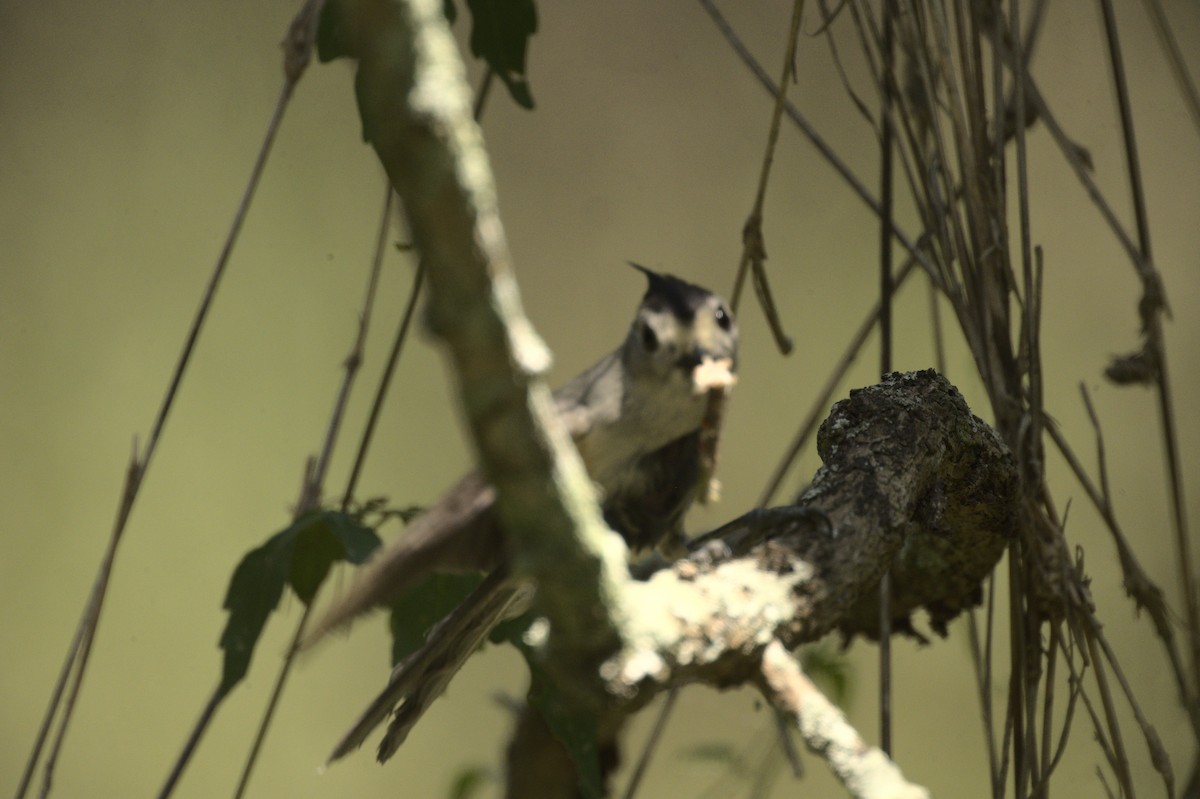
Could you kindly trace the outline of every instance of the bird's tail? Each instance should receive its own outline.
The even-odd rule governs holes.
[[[524,611],[529,606],[533,591],[532,584],[513,579],[504,566],[492,572],[455,610],[431,629],[424,646],[395,666],[388,684],[336,746],[328,761],[332,762],[359,748],[372,730],[391,714],[393,718],[378,748],[377,759],[383,763],[396,751],[428,707],[445,689],[449,682],[497,624]]]

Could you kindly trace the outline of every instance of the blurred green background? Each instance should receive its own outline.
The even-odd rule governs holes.
[[[279,42],[298,3],[49,2],[0,3],[0,508],[0,790],[13,791],[108,536],[132,442],[146,435],[281,86]],[[218,676],[224,588],[241,555],[287,523],[306,457],[319,448],[359,312],[384,189],[381,170],[360,137],[348,65],[313,66],[299,88],[121,550],[86,684],[55,779],[56,796],[141,796],[157,791]],[[643,286],[623,263],[628,258],[728,292],[759,170],[771,105],[697,4],[543,3],[528,65],[537,111],[520,111],[497,86],[483,123],[527,311],[555,354],[557,384],[618,343]],[[723,502],[690,518],[699,531],[748,509],[876,291],[876,224],[798,133],[785,125],[766,205],[767,264],[795,354],[779,356],[753,300],[743,303],[741,381],[730,410],[722,452]],[[1108,356],[1137,347],[1136,277],[1040,125],[1029,136],[1034,241],[1046,250],[1045,403],[1092,468],[1095,450],[1077,386],[1089,386],[1104,426],[1115,502],[1146,569],[1177,598],[1155,404],[1149,391],[1112,388],[1100,376]],[[523,667],[512,651],[489,651],[472,662],[390,765],[378,767],[367,750],[318,776],[323,756],[388,674],[386,622],[379,614],[304,659],[293,677],[250,790],[256,796],[444,796],[465,766],[498,767],[511,716],[495,696],[523,694]],[[1119,6],[1157,259],[1175,316],[1167,331],[1189,504],[1197,517],[1200,367],[1200,145],[1139,4]],[[896,756],[908,775],[941,796],[983,796],[987,769],[963,622],[929,648],[896,644]],[[470,461],[441,354],[422,336],[406,350],[360,493],[389,496],[396,504],[429,503]],[[1033,70],[1064,127],[1091,150],[1099,183],[1131,220],[1099,17],[1092,5],[1051,6]],[[1101,617],[1143,706],[1185,778],[1193,747],[1157,642],[1123,596],[1113,546],[1057,460],[1051,466],[1060,508],[1070,502],[1069,541],[1084,548]],[[699,747],[766,745],[768,717],[753,692],[686,691],[641,796],[697,796],[723,778],[724,764],[688,755]],[[178,797],[230,794],[300,606],[293,600],[271,622],[247,681],[229,697],[184,778]],[[802,36],[793,99],[872,186],[876,145],[839,85],[824,39]],[[386,263],[375,328],[329,491],[340,491],[412,268],[396,255]],[[773,75],[784,52],[789,3],[728,4],[732,22]],[[932,365],[926,293],[916,281],[898,297],[897,368]],[[1081,720],[1059,775],[1058,796],[1098,796],[1102,757]],[[875,647],[855,644],[850,719],[875,741]],[[1200,71],[1200,5],[1184,0],[1164,4],[1195,77]],[[810,757],[806,784],[781,780],[772,796],[839,795],[822,764]],[[979,414],[989,416],[963,348],[953,345],[947,369]],[[1140,789],[1161,791],[1134,727],[1125,732]],[[872,349],[840,392],[875,380]],[[810,451],[792,476],[790,492],[817,466]],[[629,761],[650,726],[646,714],[630,740]],[[740,795],[746,783],[723,783],[711,796]],[[865,73],[848,58],[851,77],[867,93]]]

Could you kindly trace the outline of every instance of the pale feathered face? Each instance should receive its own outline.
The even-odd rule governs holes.
[[[731,385],[736,370],[738,333],[735,320],[722,299],[709,291],[669,275],[662,275],[637,267],[647,275],[649,283],[624,349],[627,370],[643,378],[663,381],[680,390],[683,397],[688,392],[699,395],[710,389]]]
[[[594,481],[611,493],[640,478],[633,466],[639,458],[699,429],[710,401],[709,391],[725,391],[733,384],[737,352],[737,327],[722,299],[700,287],[638,267],[649,278],[649,286],[621,348],[557,392],[558,408],[573,436]]]

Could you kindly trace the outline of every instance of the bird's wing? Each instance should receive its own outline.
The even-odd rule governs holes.
[[[348,589],[336,600],[323,617],[304,637],[302,648],[310,647],[330,632],[347,624],[357,617],[376,607],[394,603],[420,579],[434,572],[488,571],[502,562],[503,543],[491,511],[495,497],[494,490],[475,472],[461,480],[436,504],[412,521],[402,535],[381,548],[354,576]]]
[[[435,505],[411,522],[404,534],[380,550],[357,572],[345,594],[337,600],[324,617],[305,637],[301,647],[309,647],[329,633],[375,607],[395,602],[421,578],[434,572],[490,571],[503,561],[504,541],[492,512],[496,492],[474,471],[462,479]],[[584,441],[598,415],[613,415],[621,394],[607,385],[619,376],[619,352],[613,352],[555,392],[556,407],[572,438],[585,450]],[[594,392],[608,400],[597,404]]]

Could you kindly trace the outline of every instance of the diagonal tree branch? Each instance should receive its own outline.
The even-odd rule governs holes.
[[[825,463],[798,506],[754,511],[716,532],[694,555],[640,583],[629,580],[622,543],[603,528],[586,473],[555,416],[541,375],[550,357],[521,311],[480,132],[473,122],[463,70],[436,0],[341,0],[345,52],[358,59],[357,92],[366,134],[402,199],[413,238],[430,278],[430,326],[448,345],[483,470],[497,490],[499,508],[518,569],[538,581],[538,605],[553,633],[541,647],[542,660],[571,702],[602,710],[601,728],[612,730],[662,689],[697,681],[723,686],[762,679],[767,648],[794,647],[836,629],[844,635],[879,635],[878,580],[890,568],[893,628],[915,633],[909,615],[924,607],[936,632],[959,612],[980,602],[979,584],[999,559],[1015,528],[1017,483],[1014,460],[991,429],[971,414],[958,392],[934,372],[890,376],[879,386],[853,393],[822,426],[818,446]]]
[[[880,576],[890,567],[892,629],[918,636],[910,617],[924,609],[933,630],[943,635],[951,618],[981,601],[980,583],[994,568],[1017,529],[1018,481],[1015,459],[990,427],[971,414],[960,394],[933,371],[892,375],[838,403],[820,429],[818,448],[824,463],[797,505],[755,510],[701,538],[691,556],[625,588],[629,604],[641,610],[627,620],[626,647],[599,667],[610,699],[596,727],[615,740],[625,720],[661,692],[696,681],[722,688],[749,682],[763,686],[765,658],[774,674],[782,668],[769,652],[781,646],[789,650],[836,630],[843,636],[879,636]],[[843,772],[825,746],[808,741],[856,796],[889,795],[854,788],[862,774]],[[546,749],[532,748],[525,759],[509,760],[510,772],[537,770]],[[767,694],[782,712],[795,717],[783,691],[768,684]],[[785,668],[784,683],[796,678]]]
[[[365,132],[401,199],[413,239],[429,277],[429,321],[434,333],[446,342],[456,370],[468,420],[485,476],[498,492],[497,509],[513,546],[516,570],[537,578],[540,599],[553,623],[555,647],[581,657],[613,652],[618,643],[619,581],[627,576],[624,545],[602,522],[590,481],[553,408],[550,392],[541,377],[551,357],[523,314],[499,215],[495,189],[479,129],[472,119],[471,95],[455,45],[437,0],[346,0],[340,4],[342,46],[359,64],[355,83]]]

